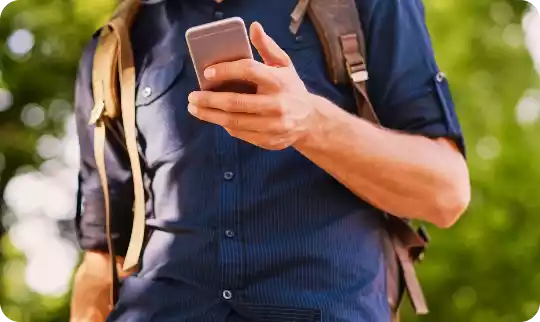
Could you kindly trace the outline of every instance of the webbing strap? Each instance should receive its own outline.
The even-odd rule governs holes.
[[[114,18],[101,32],[94,57],[92,80],[95,105],[91,113],[89,123],[95,124],[94,137],[94,152],[103,192],[105,204],[106,226],[106,234],[111,265],[110,269],[112,281],[110,297],[112,307],[118,299],[119,279],[119,274],[116,260],[117,256],[112,237],[110,205],[110,196],[105,162],[106,126],[110,119],[116,118],[121,112],[122,116],[126,145],[131,167],[134,187],[134,216],[132,234],[124,264],[123,270],[128,271],[137,266],[142,250],[144,240],[145,216],[145,198],[141,167],[136,139],[135,106],[135,75],[132,48],[126,23],[131,24],[137,11],[139,0],[125,0],[115,13]],[[120,108],[118,108],[118,94],[115,88],[120,81]]]
[[[429,313],[428,307],[416,273],[413,261],[409,254],[408,249],[398,238],[396,235],[391,235],[392,241],[402,269],[406,287],[411,301],[417,315],[424,315]]]
[[[109,254],[112,255],[110,262],[110,267],[112,279],[112,285],[110,293],[111,308],[116,303],[118,296],[119,283],[118,272],[115,259],[116,257],[116,253],[113,242],[110,222],[111,222],[110,213],[110,198],[108,188],[108,182],[105,170],[105,162],[104,149],[106,137],[106,127],[103,120],[99,120],[96,124],[96,127],[94,131],[94,149],[96,164],[99,174],[102,187],[104,194],[104,200],[107,226],[106,224],[106,234]]]
[[[351,82],[354,87],[355,96],[357,104],[359,116],[372,122],[372,123],[380,125],[380,121],[377,116],[367,92],[366,83],[369,77],[365,60],[365,53],[362,53],[362,47],[358,44],[358,39],[356,34],[341,35],[341,42],[345,61],[347,69]]]
[[[110,264],[110,272],[112,280],[112,285],[110,295],[110,306],[114,305],[118,297],[118,273],[115,260],[116,256],[116,250],[112,239],[111,228],[110,199],[106,172],[105,159],[106,127],[104,115],[106,114],[105,107],[106,102],[105,93],[105,78],[110,72],[110,65],[106,62],[110,62],[116,51],[115,42],[111,38],[100,36],[98,45],[94,59],[93,78],[93,93],[95,105],[92,111],[89,122],[91,124],[95,124],[94,135],[94,154],[104,197],[104,201],[106,221],[106,232],[108,251],[111,259]]]
[[[137,143],[137,137],[135,111],[135,71],[132,47],[128,30],[122,18],[118,17],[110,22],[109,26],[117,39],[119,59],[118,60],[119,78],[121,90],[121,108],[126,144],[131,166],[134,189],[134,218],[130,241],[124,263],[123,270],[130,270],[138,265],[144,242],[145,232],[145,200],[143,178]]]
[[[427,314],[428,310],[426,301],[415,271],[413,260],[409,251],[409,247],[416,247],[419,243],[423,244],[423,242],[407,224],[403,222],[403,225],[387,225],[389,230],[388,235],[392,242],[392,246],[394,250],[402,270],[405,284],[415,311],[418,314]],[[365,49],[359,45],[357,34],[350,34],[341,36],[341,41],[343,53],[349,76],[354,89],[359,116],[375,124],[380,125],[380,121],[377,116],[367,93],[366,82],[369,77],[366,67],[365,57]],[[397,320],[399,316],[396,311],[399,307],[399,299],[390,298],[389,301],[393,303],[396,307],[393,319]],[[412,234],[415,236],[405,236],[403,240],[399,239],[398,233],[407,234]],[[386,215],[390,221],[394,221],[393,217]],[[417,241],[410,244],[409,239]],[[401,219],[395,219],[401,222]]]

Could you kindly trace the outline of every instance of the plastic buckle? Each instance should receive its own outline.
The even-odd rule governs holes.
[[[88,125],[93,125],[97,123],[102,117],[104,113],[105,109],[105,103],[103,101],[97,102],[91,112]]]
[[[362,70],[361,70],[354,72],[351,71],[350,73],[352,81],[356,83],[360,82],[364,82],[368,80],[369,78],[369,74],[365,68]]]

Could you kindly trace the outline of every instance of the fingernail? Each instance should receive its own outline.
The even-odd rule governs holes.
[[[196,98],[196,94],[193,92],[191,92],[188,96],[188,102],[191,103],[195,103]]]
[[[205,78],[210,79],[214,77],[216,72],[214,68],[207,68],[206,70],[205,68],[204,74]]]
[[[197,112],[197,108],[196,106],[192,104],[188,104],[188,111],[192,114],[196,114]]]

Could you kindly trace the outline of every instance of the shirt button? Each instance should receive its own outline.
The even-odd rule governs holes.
[[[234,175],[234,173],[229,171],[224,173],[224,178],[225,180],[229,180],[233,179]]]
[[[143,97],[148,98],[152,93],[152,89],[149,87],[145,87],[142,92]]]
[[[235,235],[234,231],[230,230],[226,230],[225,232],[225,236],[231,238],[235,236]]]
[[[232,297],[232,292],[228,290],[224,290],[222,293],[222,297],[226,300],[230,300]]]
[[[436,76],[436,81],[439,83],[443,82],[443,81],[446,77],[444,73],[443,72],[439,72]]]
[[[301,43],[303,39],[302,36],[298,35],[300,36],[296,36],[295,41],[299,43],[300,41]]]
[[[224,15],[223,12],[219,11],[215,11],[214,15],[215,19],[219,20],[223,19]]]

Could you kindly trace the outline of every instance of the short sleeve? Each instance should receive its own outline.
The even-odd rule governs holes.
[[[371,0],[359,5],[366,35],[367,53],[367,62],[369,74],[368,89],[371,100],[383,126],[393,129],[434,138],[447,137],[454,140],[464,154],[465,149],[460,125],[455,110],[447,78],[439,69],[436,62],[429,33],[425,21],[424,7],[421,0],[393,1]],[[365,4],[371,1],[371,6]]]
[[[97,40],[93,39],[86,47],[80,61],[75,87],[75,111],[77,131],[80,151],[79,193],[82,206],[75,220],[78,239],[80,245],[83,250],[104,251],[108,250],[106,234],[106,220],[103,191],[96,166],[94,155],[94,126],[88,124],[90,113],[94,105],[91,84],[92,62]],[[132,225],[133,186],[129,164],[129,159],[120,141],[108,130],[105,151],[105,160],[109,185],[112,235],[117,254],[121,256],[126,253]]]

